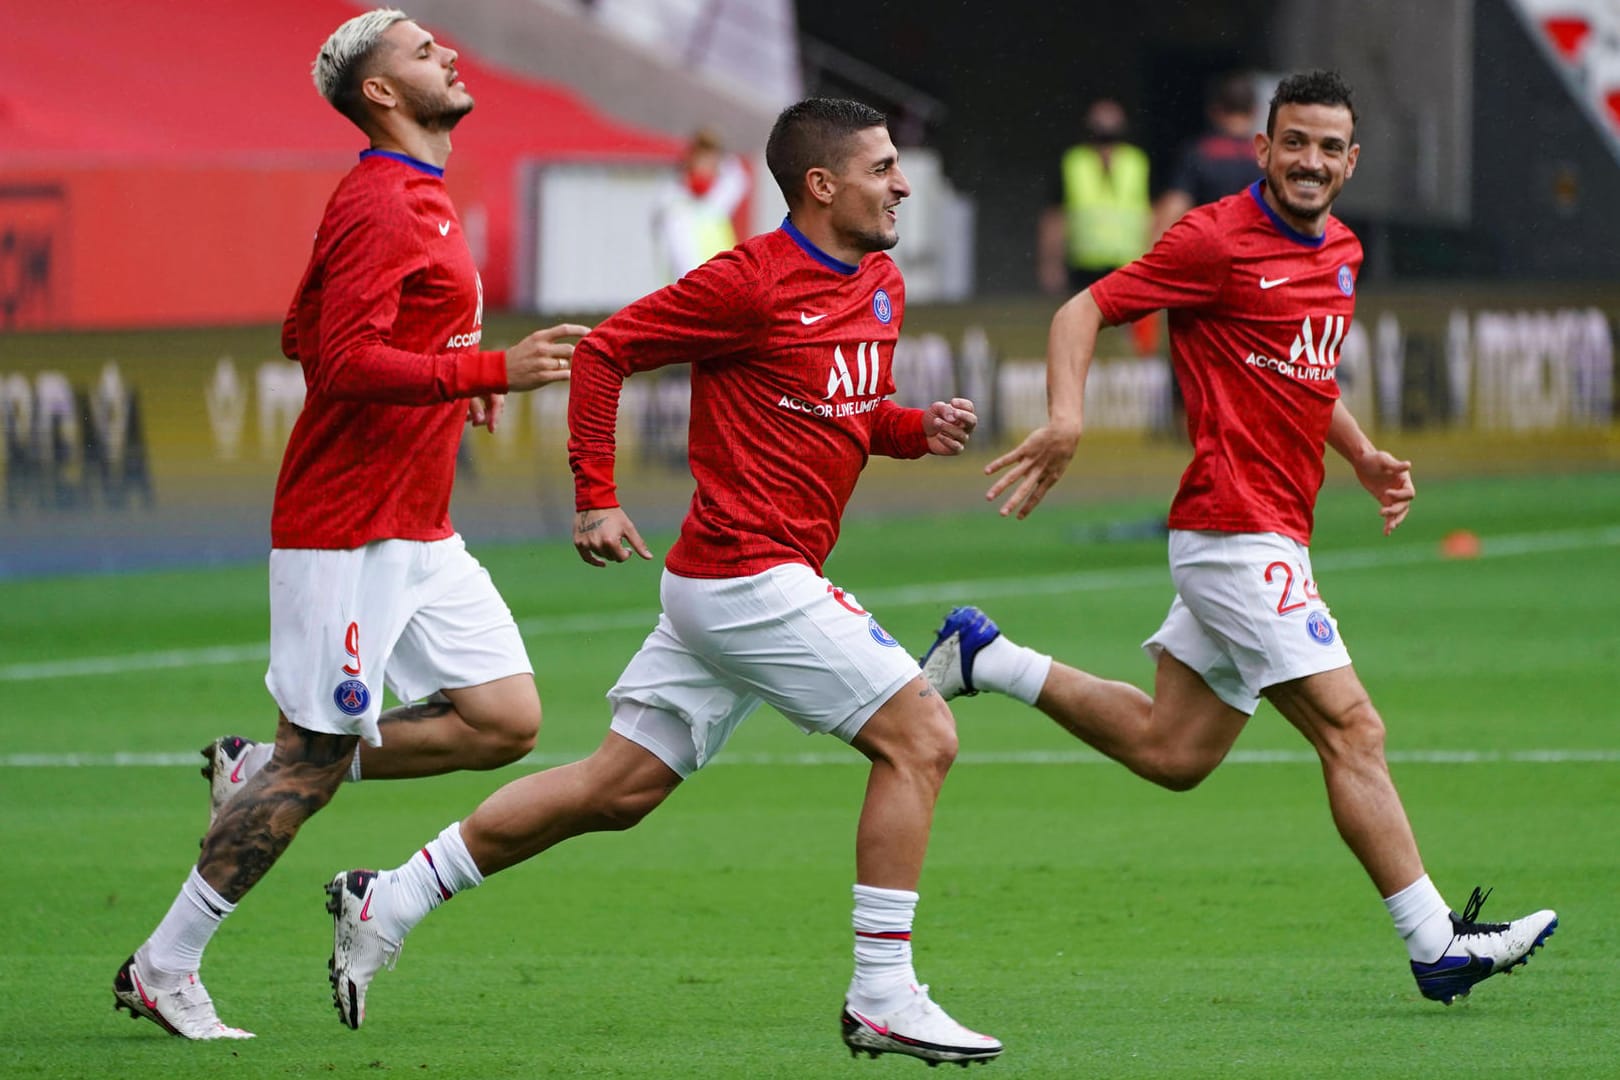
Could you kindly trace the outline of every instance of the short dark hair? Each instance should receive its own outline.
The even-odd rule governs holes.
[[[1326,70],[1315,70],[1289,75],[1279,83],[1270,101],[1266,129],[1267,137],[1273,136],[1279,106],[1290,104],[1341,106],[1349,110],[1352,121],[1352,142],[1358,117],[1352,98],[1351,88],[1338,73]]]
[[[1206,101],[1209,107],[1222,113],[1250,115],[1254,112],[1256,100],[1253,78],[1247,72],[1235,71],[1221,74],[1211,80],[1206,89]]]
[[[802,194],[805,174],[812,168],[823,167],[836,171],[842,168],[850,152],[850,136],[873,127],[886,127],[887,120],[884,114],[862,103],[846,99],[810,98],[790,106],[779,115],[767,140],[766,162],[790,209],[797,205]]]

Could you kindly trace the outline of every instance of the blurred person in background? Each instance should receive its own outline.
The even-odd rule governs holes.
[[[1170,310],[1172,359],[1187,400],[1194,449],[1170,512],[1169,566],[1176,593],[1162,625],[1143,645],[1156,664],[1155,693],[1093,675],[1013,642],[977,607],[950,611],[923,661],[925,673],[946,698],[988,690],[1006,694],[1043,711],[1083,742],[1166,789],[1188,791],[1221,764],[1264,696],[1308,740],[1319,756],[1334,824],[1383,898],[1422,996],[1449,1004],[1483,980],[1521,965],[1557,928],[1557,914],[1546,909],[1505,924],[1478,920],[1486,893],[1476,888],[1460,915],[1450,908],[1427,874],[1384,754],[1385,731],[1313,575],[1309,549],[1326,445],[1345,458],[1378,505],[1386,537],[1405,519],[1415,493],[1409,463],[1375,447],[1345,406],[1335,380],[1338,352],[1353,313],[1362,245],[1330,209],[1358,162],[1351,91],[1334,72],[1310,72],[1285,78],[1272,99],[1265,131],[1253,140],[1264,175],[1248,189],[1187,212],[1146,255],[1066,302],[1052,321],[1048,360],[1049,422],[985,469],[1002,473],[986,497],[1008,496],[1000,511],[1023,518],[1036,508],[1073,459],[1083,429],[1085,384],[1099,330],[1163,308]]]
[[[747,167],[737,155],[726,152],[717,132],[706,127],[694,132],[683,154],[678,175],[672,178],[660,193],[654,217],[654,236],[667,281],[673,282],[715,254],[735,246],[738,238],[733,218],[751,192],[751,177]]]
[[[1129,126],[1124,108],[1114,99],[1095,100],[1086,110],[1084,140],[1064,151],[1051,191],[1050,203],[1040,220],[1037,250],[1038,277],[1043,290],[1054,295],[1079,292],[1108,273],[1140,256],[1149,244],[1152,221],[1147,153],[1128,140]],[[1132,325],[1133,344],[1140,355],[1152,355],[1158,347],[1158,324],[1149,317]]]
[[[1213,79],[1206,90],[1205,108],[1208,130],[1180,148],[1170,181],[1153,204],[1153,236],[1155,241],[1192,207],[1209,203],[1244,189],[1261,176],[1254,141],[1257,126],[1254,114],[1256,103],[1253,76],[1244,72],[1228,72]],[[1178,439],[1186,439],[1185,401],[1178,380],[1170,380],[1169,434]]]
[[[282,351],[303,366],[308,394],[285,450],[273,505],[270,565],[271,656],[265,683],[280,712],[274,743],[222,737],[205,749],[213,812],[200,857],[156,930],[115,973],[115,1005],[187,1039],[251,1038],[251,1033],[222,1023],[198,975],[204,948],[220,925],[345,779],[426,776],[463,768],[490,769],[518,760],[532,748],[542,715],[530,663],[509,609],[451,524],[449,506],[457,449],[467,424],[495,429],[507,394],[567,379],[573,346],[559,339],[588,331],[568,324],[535,332],[506,351],[481,351],[483,298],[478,272],[442,178],[454,128],[474,104],[456,69],[457,54],[397,9],[376,9],[343,22],[320,49],[312,74],[319,93],[367,136],[370,145],[332,195],[317,231],[311,258],[282,330]],[[383,713],[385,683],[407,705]]]
[[[593,567],[653,556],[617,499],[615,433],[623,382],[630,375],[680,363],[691,364],[690,465],[697,486],[679,539],[666,558],[658,623],[612,688],[610,732],[590,758],[510,782],[394,870],[339,872],[328,886],[334,920],[333,981],[339,1017],[351,1028],[363,1024],[368,986],[383,967],[393,967],[408,931],[451,896],[577,835],[633,827],[723,749],[730,735],[763,702],[801,728],[846,741],[872,763],[856,836],[853,972],[839,1020],[851,1054],[899,1053],[935,1063],[991,1060],[1003,1051],[1000,1041],[961,1026],[934,1002],[912,968],[912,925],[935,802],[957,751],[954,718],[912,658],[853,597],[822,575],[850,495],[871,454],[908,459],[961,453],[977,422],[971,401],[959,398],[916,409],[896,405],[892,362],[905,308],[904,280],[886,251],[898,242],[897,209],[910,192],[882,114],[853,101],[810,98],[783,111],[770,134],[765,158],[790,210],[780,228],[744,242],[605,320],[578,347],[570,401],[570,457],[576,488],[575,547]]]
[[[1156,240],[1190,208],[1211,202],[1244,189],[1261,176],[1254,143],[1257,126],[1255,115],[1256,102],[1253,77],[1245,72],[1229,72],[1214,78],[1206,89],[1205,112],[1209,126],[1204,133],[1180,147],[1170,180],[1153,204],[1153,236]]]

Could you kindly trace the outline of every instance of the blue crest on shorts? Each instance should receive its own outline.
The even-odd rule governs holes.
[[[1337,283],[1340,290],[1344,295],[1349,296],[1353,295],[1354,289],[1354,277],[1348,265],[1342,265],[1338,272]]]
[[[869,617],[868,625],[870,634],[877,643],[886,647],[898,647],[898,641],[887,633],[879,624],[875,617]]]
[[[355,679],[344,680],[336,687],[333,697],[335,704],[344,713],[351,716],[359,716],[367,710],[370,698],[369,690],[363,681]]]
[[[1312,639],[1324,646],[1332,644],[1335,638],[1335,632],[1331,621],[1321,610],[1311,611],[1307,618],[1307,629]]]
[[[873,310],[876,317],[882,324],[889,324],[893,318],[892,301],[884,289],[880,288],[875,291],[873,299]]]

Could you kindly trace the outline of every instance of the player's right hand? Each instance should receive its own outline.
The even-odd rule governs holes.
[[[628,515],[619,507],[576,511],[573,533],[574,545],[582,560],[593,566],[605,566],[605,561],[622,562],[628,560],[632,552],[649,561],[654,557],[640,536]]]
[[[1019,520],[1027,517],[1066,470],[1076,450],[1080,434],[1078,427],[1049,424],[1035,430],[1015,449],[995,459],[984,468],[987,476],[1006,469],[1006,474],[996,481],[986,493],[986,501],[993,501],[1011,486],[1017,485],[1000,510],[1001,517],[1009,516],[1016,508]]]
[[[589,333],[590,327],[576,324],[560,324],[532,333],[506,351],[506,372],[509,392],[519,392],[535,389],[548,383],[567,380],[570,376],[570,364],[574,344],[557,340],[566,337],[579,337]]]

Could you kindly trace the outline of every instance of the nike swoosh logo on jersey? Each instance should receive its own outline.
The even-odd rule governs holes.
[[[1262,276],[1259,281],[1259,287],[1263,290],[1268,290],[1289,281],[1290,277],[1285,277],[1274,279],[1268,279]]]
[[[442,237],[447,235],[451,225],[451,221],[444,221],[439,224],[438,229]]]
[[[800,316],[801,322],[805,325],[811,325],[827,317],[826,313],[812,315],[806,312],[801,311]]]

